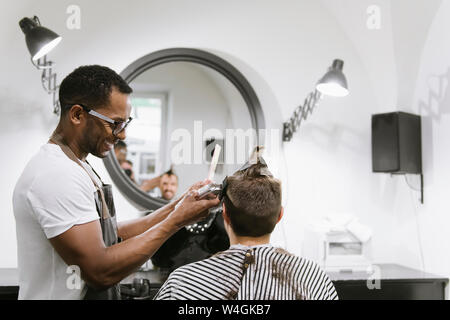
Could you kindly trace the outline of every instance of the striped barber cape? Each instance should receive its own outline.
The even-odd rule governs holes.
[[[207,259],[189,264],[181,267],[172,272],[155,297],[159,300],[259,300],[337,300],[338,297],[333,284],[330,279],[318,265],[312,261],[293,255],[283,249],[267,245],[252,246],[234,245],[227,250],[218,253]]]

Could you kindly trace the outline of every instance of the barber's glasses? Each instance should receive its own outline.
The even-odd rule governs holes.
[[[131,117],[126,121],[116,121],[93,110],[81,104],[77,104],[79,105],[89,114],[103,120],[107,122],[111,125],[113,135],[116,136],[128,126],[132,119],[132,117]]]

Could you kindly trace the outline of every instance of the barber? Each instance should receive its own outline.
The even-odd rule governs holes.
[[[16,185],[13,197],[13,205],[16,222],[19,277],[19,299],[120,299],[119,282],[132,273],[149,259],[168,238],[184,226],[205,217],[209,208],[218,205],[219,199],[198,200],[195,190],[207,183],[196,183],[183,196],[149,215],[130,221],[117,223],[110,185],[105,185],[86,160],[89,154],[102,158],[106,157],[116,142],[125,139],[125,129],[130,121],[131,106],[128,95],[133,91],[124,80],[111,69],[100,66],[84,66],[76,69],[62,81],[59,92],[61,115],[59,123],[50,139],[28,163]]]

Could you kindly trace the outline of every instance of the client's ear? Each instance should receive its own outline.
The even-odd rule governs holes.
[[[281,208],[280,213],[278,218],[277,223],[280,221],[283,216],[284,212],[284,209],[281,205]]]
[[[226,212],[225,204],[223,202],[222,204],[222,215],[225,222],[225,223],[229,225],[230,224],[230,220]]]

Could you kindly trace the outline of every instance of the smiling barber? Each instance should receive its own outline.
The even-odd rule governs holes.
[[[117,141],[126,139],[125,129],[131,120],[130,116],[131,108],[129,97],[132,90],[120,76],[109,68],[95,65],[78,67],[62,81],[59,91],[61,114],[59,123],[50,139],[28,163],[16,185],[13,196],[13,205],[16,224],[19,276],[19,299],[120,299],[120,291],[118,283],[148,260],[168,238],[185,225],[206,217],[208,207],[217,206],[219,199],[197,200],[195,191],[205,183],[196,183],[179,199],[144,217],[117,224],[110,185],[105,185],[86,160],[88,153],[104,159]],[[79,284],[72,281],[78,270],[82,272]]]

